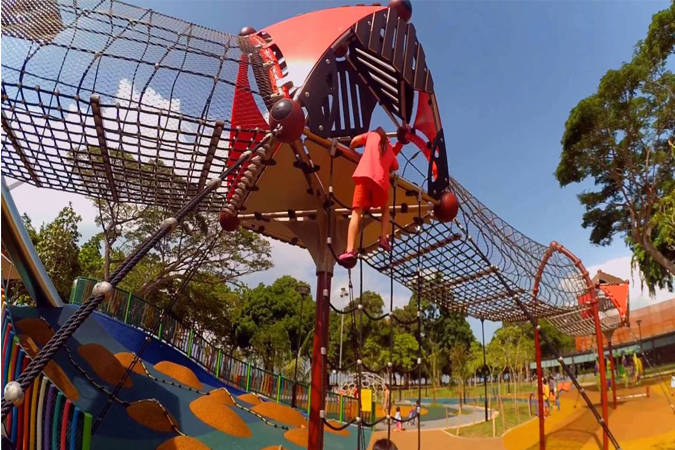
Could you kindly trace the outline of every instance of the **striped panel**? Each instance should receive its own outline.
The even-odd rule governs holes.
[[[15,444],[17,450],[88,450],[91,445],[91,416],[78,408],[44,375],[40,374],[25,392],[25,400],[21,406],[13,408],[5,423],[11,441]],[[27,367],[31,359],[20,346],[18,338],[15,333],[9,310],[5,308],[2,313],[2,327],[0,333],[2,340],[2,383],[3,389],[7,382],[16,380]]]

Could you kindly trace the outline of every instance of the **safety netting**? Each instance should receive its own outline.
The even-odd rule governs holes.
[[[239,153],[250,148],[268,131],[257,128],[270,96],[263,76],[263,63],[244,38],[213,30],[115,0],[82,0],[68,2],[19,0],[2,0],[2,31],[2,145],[3,175],[38,186],[123,202],[158,205],[176,208],[230,164],[233,148]],[[234,182],[233,177],[199,207],[203,210],[219,211]],[[237,96],[246,96],[254,101],[237,102]]]
[[[424,213],[413,226],[401,226],[398,230],[391,260],[388,253],[372,248],[367,257],[367,263],[388,276],[392,265],[394,278],[403,285],[450,310],[486,320],[516,322],[528,320],[525,309],[534,317],[550,319],[562,332],[575,336],[590,335],[595,332],[591,302],[586,300],[590,294],[583,270],[572,260],[563,254],[554,252],[543,267],[537,293],[533,295],[535,279],[549,247],[529,238],[511,226],[480,202],[455,179],[451,178],[450,189],[457,195],[459,202],[459,214],[453,222],[443,223],[434,219],[431,211]],[[621,325],[621,318],[613,303],[600,291],[598,295],[602,329],[608,331]],[[514,299],[517,295],[525,308],[521,308]]]
[[[157,205],[177,209],[206,186],[207,181],[222,173],[238,155],[258,144],[267,131],[263,117],[272,97],[266,65],[249,39],[217,31],[114,0],[57,1],[3,0],[2,31],[2,174],[38,186],[121,202]],[[524,236],[479,202],[453,178],[449,187],[459,198],[460,212],[455,222],[437,222],[427,206],[417,222],[398,224],[393,255],[369,248],[366,262],[404,285],[451,310],[488,320],[513,322],[528,319],[524,310],[513,299],[517,295],[532,316],[549,318],[563,331],[574,335],[593,334],[590,303],[582,301],[589,293],[582,273],[571,259],[554,253],[543,270],[538,295],[532,295],[535,276],[548,247]],[[241,203],[254,183],[255,171],[247,174],[248,161],[197,207],[205,211],[219,212],[233,196]],[[423,188],[428,178],[428,165],[422,151],[410,145],[401,155],[402,176]],[[605,329],[617,326],[611,302],[600,302]]]

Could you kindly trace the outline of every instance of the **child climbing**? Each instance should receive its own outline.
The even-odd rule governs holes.
[[[357,258],[356,243],[363,212],[371,208],[382,208],[380,246],[387,251],[391,249],[387,234],[390,218],[388,192],[390,172],[398,170],[398,163],[396,158],[403,145],[400,141],[393,148],[384,130],[380,126],[374,131],[354,137],[349,148],[354,149],[358,147],[365,146],[364,152],[352,177],[356,185],[353,197],[351,219],[349,223],[347,245],[345,252],[339,256],[338,263],[347,268],[354,267]],[[408,131],[404,129],[404,136],[409,136]]]

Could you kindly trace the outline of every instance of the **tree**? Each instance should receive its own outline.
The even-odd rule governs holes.
[[[232,288],[211,275],[204,275],[213,278],[212,282],[189,283],[181,297],[172,310],[172,314],[180,319],[184,323],[191,324],[192,328],[200,334],[209,335],[223,348],[228,349],[230,354],[236,350],[236,325],[241,313],[242,303],[242,292]]]
[[[390,345],[388,345],[389,327],[382,327],[382,322],[371,320],[368,315],[375,318],[383,316],[384,301],[380,295],[372,291],[364,291],[362,296],[349,301],[345,309],[354,311],[344,317],[343,344],[343,352],[342,367],[351,367],[360,356],[368,366],[377,368],[386,363],[386,354],[382,354],[386,347],[387,352]],[[341,317],[335,312],[330,318],[330,359],[337,363],[339,354]],[[357,308],[359,303],[364,306],[360,312]]]
[[[562,354],[573,352],[575,349],[575,341],[572,337],[561,332],[547,320],[543,319],[538,321],[541,333],[546,336],[553,346]],[[534,328],[530,322],[525,322],[517,325],[523,329],[527,335],[528,341],[534,345]],[[556,356],[551,348],[547,345],[544,344],[541,346],[542,358],[548,358]],[[530,353],[530,357],[532,357],[534,351],[534,347],[532,347],[532,353]]]
[[[309,298],[304,300],[302,318],[300,314],[301,297],[297,290],[299,282],[290,276],[283,276],[269,286],[262,284],[253,289],[245,291],[243,297],[243,305],[234,325],[236,342],[241,351],[247,356],[262,361],[264,368],[270,371],[284,367],[290,359],[294,358],[298,350],[298,341],[302,349],[308,347],[304,345],[312,328],[315,307],[315,303]]]
[[[62,299],[68,299],[70,294],[73,281],[80,273],[78,241],[81,235],[78,230],[78,224],[82,219],[74,210],[71,203],[68,207],[63,208],[52,222],[41,226],[37,236],[36,250],[57,291]]]
[[[483,347],[481,343],[476,340],[474,340],[471,344],[469,351],[469,355],[468,368],[470,374],[474,376],[475,381],[474,385],[476,385],[478,379],[475,375],[479,373],[481,378],[488,375],[484,372]]]
[[[81,271],[80,275],[101,280],[104,276],[104,262],[100,250],[102,238],[102,234],[96,234],[88,241],[84,243],[80,249],[78,257],[78,261]]]
[[[471,356],[469,349],[463,342],[457,342],[450,348],[449,356],[452,363],[452,374],[458,381],[460,405],[461,406],[466,396],[465,393],[465,382],[470,373],[469,363]]]
[[[124,283],[127,288],[142,297],[150,300],[172,286],[181,283],[193,269],[198,270],[193,278],[194,282],[211,284],[216,283],[238,284],[237,278],[272,267],[270,244],[256,233],[241,228],[234,232],[222,233],[216,221],[198,212],[187,217],[176,231],[160,241],[147,255],[132,275]],[[152,208],[144,211],[134,225],[123,232],[124,244],[118,249],[127,255],[156,230],[158,224],[171,215],[167,209]],[[216,239],[215,245],[210,245]]]
[[[669,8],[654,15],[646,39],[638,43],[632,60],[616,70],[609,70],[601,80],[596,93],[580,101],[570,113],[562,140],[562,154],[555,176],[562,186],[592,178],[597,189],[583,192],[578,197],[585,210],[582,226],[591,229],[591,243],[608,246],[615,235],[623,236],[634,254],[634,262],[640,269],[642,279],[653,293],[656,286],[673,288],[675,273],[675,253],[672,230],[673,202],[675,156],[668,142],[675,134],[675,76],[666,66],[675,46],[675,3]]]
[[[104,248],[102,265],[103,279],[109,280],[111,272],[111,266],[122,261],[124,257],[123,252],[115,251],[118,240],[124,236],[126,230],[133,228],[143,217],[143,213],[150,213],[150,207],[133,204],[115,202],[104,199],[91,199],[98,211],[95,221],[103,230],[99,238]]]
[[[465,316],[459,313],[450,311],[423,297],[420,306],[422,317],[423,327],[425,335],[422,342],[424,365],[426,376],[430,376],[432,381],[434,402],[436,398],[436,390],[440,383],[443,375],[451,375],[453,362],[449,355],[450,349],[459,342],[469,349],[475,339]],[[397,317],[408,322],[417,317],[417,296],[413,295],[406,306],[401,310],[396,312]]]

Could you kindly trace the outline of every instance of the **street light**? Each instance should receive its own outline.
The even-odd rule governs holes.
[[[302,340],[301,339],[302,334],[301,332],[302,326],[303,312],[304,300],[310,293],[310,287],[304,284],[300,284],[295,288],[301,297],[300,311],[299,318],[301,327],[298,331],[298,340],[296,358],[294,371],[294,375],[292,389],[292,407],[296,406],[297,379],[298,363]]]
[[[340,337],[339,360],[339,367],[341,371],[342,365],[342,356],[343,340],[343,336],[344,318],[345,314],[341,314],[341,326]],[[341,289],[340,296],[341,299],[349,296],[349,294],[346,288],[342,287]]]

